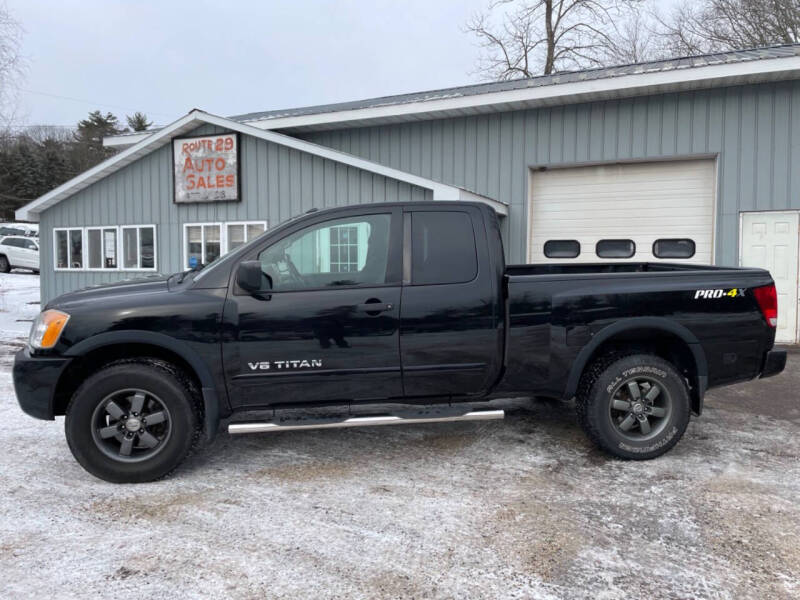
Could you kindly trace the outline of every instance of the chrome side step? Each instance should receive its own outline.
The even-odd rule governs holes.
[[[432,423],[462,421],[475,421],[503,419],[505,415],[504,410],[483,410],[467,412],[463,414],[438,417],[402,417],[389,415],[381,416],[374,416],[352,417],[339,421],[311,423],[307,424],[294,424],[290,422],[286,425],[270,422],[254,422],[232,423],[228,425],[228,433],[235,434],[320,429],[344,428],[353,427],[409,424]]]

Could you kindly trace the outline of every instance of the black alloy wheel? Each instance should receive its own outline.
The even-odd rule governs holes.
[[[640,376],[632,378],[619,384],[612,394],[609,406],[609,416],[621,435],[632,440],[641,440],[656,437],[661,433],[668,422],[672,411],[672,402],[668,390],[653,378]]]
[[[110,458],[126,462],[139,462],[153,457],[163,449],[172,431],[170,413],[163,401],[153,393],[140,389],[133,388],[118,391],[106,396],[96,408],[92,418],[92,436],[99,449]]]

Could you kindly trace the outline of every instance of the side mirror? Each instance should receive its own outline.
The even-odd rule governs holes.
[[[270,283],[268,278],[263,278],[263,275],[260,261],[244,261],[239,264],[237,274],[237,282],[240,287],[246,291],[252,293],[263,291],[263,280],[267,279],[267,283]]]

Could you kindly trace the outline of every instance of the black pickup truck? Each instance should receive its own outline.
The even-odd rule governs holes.
[[[786,352],[773,349],[777,312],[775,285],[766,270],[657,263],[553,264],[506,266],[497,216],[489,206],[471,203],[430,202],[356,206],[313,212],[283,224],[199,270],[73,292],[51,301],[32,326],[28,347],[17,354],[14,367],[15,388],[22,410],[39,419],[65,415],[66,438],[75,458],[92,474],[113,482],[144,482],[168,475],[196,443],[213,438],[225,418],[229,433],[497,418],[504,414],[489,401],[518,394],[576,400],[578,419],[590,438],[608,453],[627,459],[652,459],[671,449],[683,435],[691,414],[700,415],[707,388],[778,374],[785,366]],[[340,412],[312,418],[296,408],[344,407]]]

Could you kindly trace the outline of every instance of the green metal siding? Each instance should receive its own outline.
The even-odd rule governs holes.
[[[669,94],[421,122],[330,131],[302,135],[305,139],[450,184],[463,187],[511,205],[506,234],[507,252],[512,262],[525,261],[529,168],[611,162],[669,159],[698,156],[717,156],[718,176],[717,200],[716,263],[728,265],[738,264],[739,211],[800,208],[800,82],[795,81]]]
[[[265,220],[272,226],[314,207],[328,207],[371,202],[432,200],[432,193],[428,190],[252,137],[242,135],[240,148],[242,201],[201,204],[174,204],[173,196],[171,145],[164,146],[43,212],[41,216],[41,285],[43,302],[69,291],[92,285],[150,275],[145,272],[115,271],[53,271],[53,228],[103,225],[156,224],[158,273],[170,273],[182,270],[183,244],[183,227],[184,223]],[[213,126],[201,126],[190,135],[220,133],[225,131]]]

